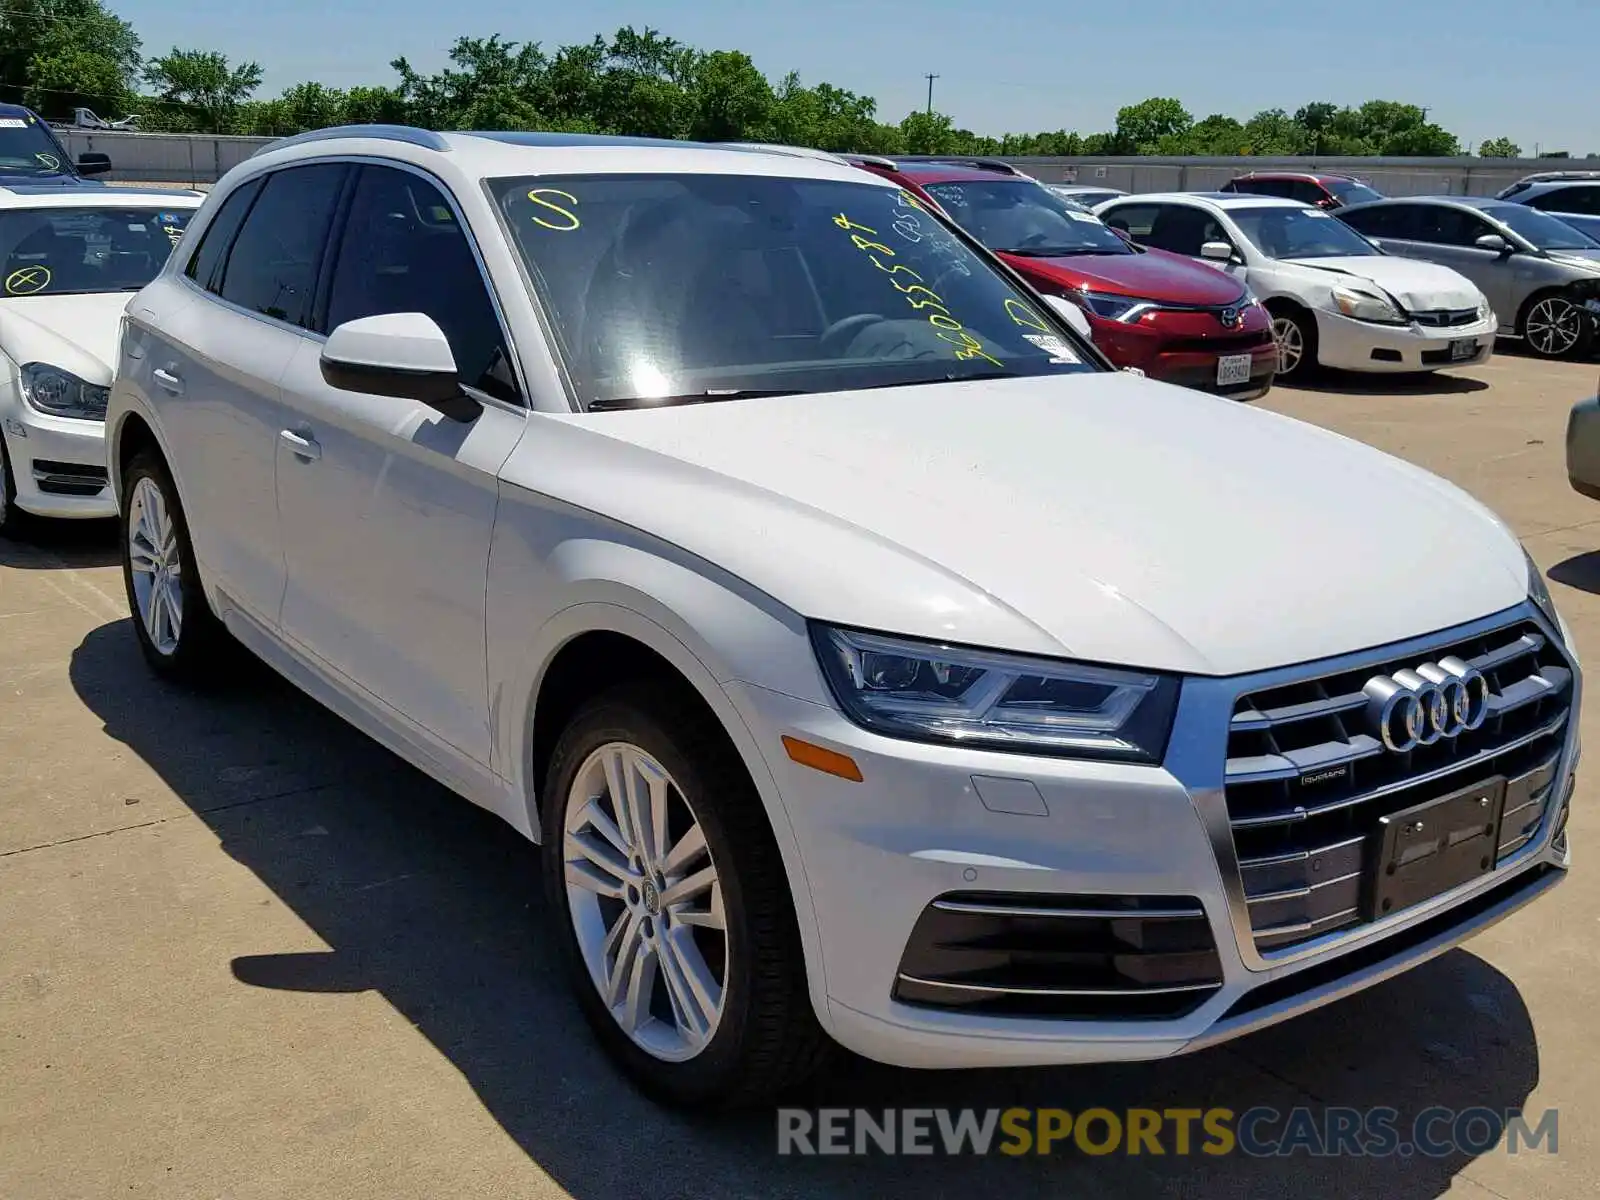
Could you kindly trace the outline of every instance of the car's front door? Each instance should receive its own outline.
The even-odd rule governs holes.
[[[279,379],[303,343],[309,342],[310,305],[323,248],[348,168],[337,164],[316,164],[279,171],[234,190],[205,229],[184,273],[205,295],[178,281],[135,299],[123,370],[132,372],[156,408],[173,456],[198,559],[226,607],[241,609],[260,624],[274,623],[283,594],[285,571],[275,499],[275,438],[285,414],[280,402]]]
[[[1403,237],[1381,239],[1382,248],[1393,252],[1451,267],[1472,281],[1487,298],[1503,325],[1509,325],[1516,313],[1515,294],[1516,268],[1514,254],[1480,248],[1476,239],[1500,232],[1476,213],[1445,204],[1415,204],[1395,207],[1405,209]]]
[[[524,430],[525,414],[501,321],[455,206],[434,182],[408,169],[363,164],[335,243],[320,327],[330,330],[358,317],[417,311],[432,317],[448,337],[462,380],[483,403],[471,422],[454,421],[421,401],[340,390],[323,381],[319,344],[308,345],[290,363],[281,386],[292,417],[277,432],[277,497],[289,577],[280,619],[287,637],[423,733],[486,767],[491,760],[484,621],[487,563],[498,494],[497,474]]]

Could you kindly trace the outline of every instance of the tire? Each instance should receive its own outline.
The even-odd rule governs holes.
[[[655,682],[619,686],[586,704],[561,734],[545,780],[543,856],[546,894],[580,1006],[605,1049],[643,1091],[659,1101],[691,1108],[732,1108],[763,1102],[812,1075],[830,1045],[816,1021],[807,986],[798,929],[783,866],[758,794],[716,721],[680,689]],[[654,869],[668,856],[628,857],[624,848],[648,840],[626,832],[623,810],[611,803],[612,781],[630,775],[637,781],[664,777],[662,806],[645,814],[667,813],[668,835],[659,842],[681,850],[699,829],[705,853],[679,854],[666,872]],[[709,986],[685,989],[685,979],[715,984],[720,975],[719,1012],[707,1017]],[[682,881],[703,880],[708,866],[716,879],[710,888],[685,893]],[[612,1002],[602,993],[608,976],[626,984]],[[631,1010],[638,1020],[633,1033],[623,1027]],[[615,969],[622,956],[639,971]],[[618,890],[617,897],[597,895],[597,888]],[[712,927],[720,908],[723,931]]]
[[[189,684],[211,683],[220,678],[233,648],[231,639],[210,608],[199,576],[186,519],[171,475],[161,458],[150,452],[138,453],[124,474],[120,507],[119,526],[124,581],[137,640],[148,665],[162,677]],[[151,616],[159,592],[161,606],[173,620]]]
[[[1519,318],[1518,330],[1530,352],[1542,358],[1557,359],[1586,357],[1595,341],[1595,319],[1569,298],[1557,292],[1545,292],[1531,297]]]
[[[15,502],[16,492],[8,451],[5,444],[4,436],[0,434],[0,537],[14,538],[27,535],[30,524],[30,515],[17,507]]]
[[[1296,382],[1311,376],[1317,365],[1317,330],[1314,317],[1303,310],[1286,306],[1270,309],[1273,335],[1279,346],[1279,369],[1274,382]],[[1298,355],[1291,358],[1291,349],[1298,346]]]

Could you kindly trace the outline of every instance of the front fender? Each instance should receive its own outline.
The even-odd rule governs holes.
[[[663,657],[690,683],[722,725],[750,775],[773,830],[793,896],[814,1004],[824,1014],[825,982],[815,917],[794,831],[767,759],[766,734],[750,728],[723,684],[740,678],[824,703],[826,686],[812,657],[803,619],[767,596],[670,545],[517,490],[504,494],[491,545],[486,602],[487,665],[495,766],[521,804],[522,832],[539,840],[538,781],[533,778],[533,715],[543,678],[560,650],[583,633],[602,631],[629,636]]]

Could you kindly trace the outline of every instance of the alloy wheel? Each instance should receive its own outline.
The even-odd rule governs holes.
[[[159,486],[147,475],[137,481],[132,493],[127,524],[132,583],[139,618],[152,646],[162,655],[172,655],[177,649],[183,624],[182,564],[176,529]]]
[[[702,827],[686,796],[659,762],[634,744],[610,741],[589,755],[577,772],[565,803],[563,856],[566,896],[580,951],[590,977],[615,1021],[634,1044],[657,1059],[676,1063],[696,1057],[712,1039],[722,1018],[729,977],[728,944],[722,889]]]
[[[1552,296],[1539,301],[1529,312],[1525,324],[1525,335],[1530,345],[1542,356],[1559,357],[1571,352],[1583,335],[1584,312],[1575,305],[1562,297]]]
[[[1304,355],[1304,336],[1297,322],[1287,317],[1274,317],[1272,323],[1272,331],[1279,353],[1279,373],[1286,376],[1292,374],[1299,366]]]

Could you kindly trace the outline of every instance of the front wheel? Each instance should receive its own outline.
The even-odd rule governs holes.
[[[1523,319],[1523,336],[1530,350],[1540,357],[1552,359],[1583,356],[1588,350],[1594,338],[1594,319],[1581,307],[1562,295],[1548,295],[1536,299],[1529,307]]]
[[[159,675],[186,682],[203,682],[215,677],[229,643],[226,632],[209,607],[202,589],[184,513],[169,471],[159,458],[147,453],[136,456],[124,476],[120,512],[121,543],[124,580],[136,636],[146,661]]]
[[[548,903],[562,928],[560,935],[580,1004],[603,1045],[644,1090],[660,1099],[683,1105],[725,1107],[761,1101],[812,1073],[826,1043],[812,1010],[786,876],[757,792],[713,720],[670,688],[639,684],[615,689],[583,708],[560,737],[547,777],[543,850]]]
[[[1278,382],[1296,381],[1311,373],[1317,362],[1316,326],[1311,315],[1289,310],[1282,310],[1272,314],[1272,332],[1279,352]]]

